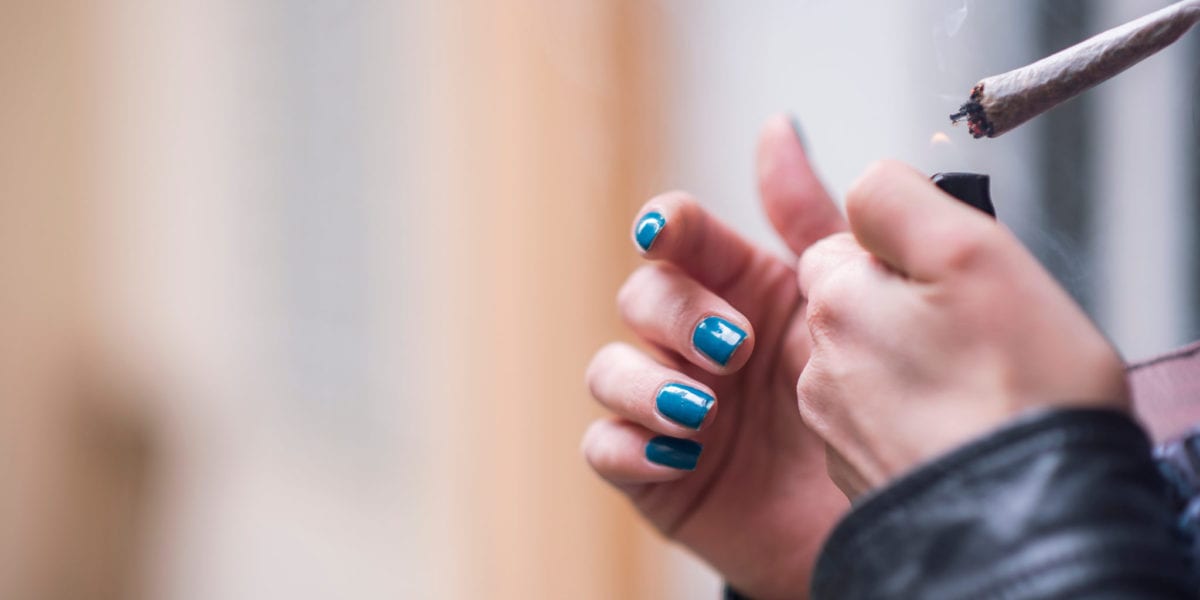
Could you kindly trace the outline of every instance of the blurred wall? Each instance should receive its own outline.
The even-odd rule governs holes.
[[[154,443],[126,394],[83,359],[90,344],[85,324],[91,290],[83,259],[88,247],[87,202],[95,187],[97,65],[94,52],[97,32],[95,8],[81,2],[6,2],[0,25],[0,162],[0,598],[136,598],[145,494]]]
[[[891,155],[926,169],[991,172],[1001,217],[1059,274],[1130,357],[1165,349],[1188,335],[1192,221],[1176,218],[1190,203],[1196,127],[1178,127],[1172,80],[1195,80],[1182,46],[1096,91],[1091,108],[1067,107],[998,141],[976,142],[945,121],[977,78],[1033,60],[1052,45],[1162,4],[952,0],[833,2],[400,1],[12,2],[0,24],[0,376],[0,598],[680,598],[713,597],[721,585],[714,573],[643,526],[619,496],[594,479],[577,452],[579,434],[595,415],[580,380],[590,353],[621,333],[612,298],[636,259],[628,241],[629,220],[643,201],[664,188],[686,188],[750,236],[777,247],[754,197],[752,151],[757,127],[771,113],[790,109],[799,118],[826,182],[839,195],[870,160]],[[1056,118],[1070,130],[1108,124],[1092,153],[1060,144]],[[1063,211],[1055,203],[1063,191],[1080,196]]]
[[[23,3],[4,24],[3,86],[21,93],[4,99],[5,213],[5,282],[4,331],[6,364],[24,377],[5,380],[5,455],[22,458],[6,478],[0,509],[10,597],[297,598],[357,597],[659,597],[664,593],[659,544],[618,498],[593,478],[577,453],[578,437],[595,411],[585,399],[581,373],[590,353],[617,330],[611,300],[634,255],[624,240],[628,217],[653,188],[661,134],[654,15],[639,4],[280,2],[141,3],[112,0],[93,6]],[[132,423],[99,430],[105,458],[74,465],[63,456],[78,443],[73,423]],[[100,524],[55,536],[71,514],[74,522]],[[99,497],[75,493],[96,472]]]
[[[858,2],[664,2],[665,17],[677,50],[669,73],[677,90],[669,114],[670,142],[664,178],[672,185],[691,189],[718,212],[761,240],[774,237],[755,203],[751,161],[756,127],[767,115],[788,109],[802,122],[813,155],[828,184],[839,196],[871,161],[885,157],[902,159],[928,172],[968,170],[990,173],[1001,217],[1073,293],[1130,360],[1160,353],[1197,336],[1194,284],[1195,184],[1196,111],[1187,92],[1196,80],[1194,37],[1182,42],[1025,127],[994,140],[974,140],[947,120],[979,78],[1011,69],[1169,3],[1164,0],[1043,2],[1037,1],[926,0],[902,3],[865,0]],[[950,143],[931,143],[937,132],[949,134]]]

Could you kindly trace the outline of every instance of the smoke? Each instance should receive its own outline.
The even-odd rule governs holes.
[[[946,42],[958,34],[966,21],[969,13],[968,0],[959,0],[951,4],[957,7],[947,9],[938,23],[934,25],[933,32],[934,42],[938,67],[941,72],[945,72],[947,69],[945,48]]]
[[[1088,251],[1084,243],[1071,239],[1041,221],[1032,221],[1025,223],[1024,229],[1020,234],[1020,238],[1040,262],[1082,307],[1091,312],[1097,292],[1096,287],[1100,284],[1098,266],[1092,261],[1087,259]]]
[[[959,31],[966,20],[968,15],[968,5],[966,0],[963,0],[961,7],[951,11],[945,15],[942,23],[935,28],[935,33],[941,32],[947,38],[954,37]]]

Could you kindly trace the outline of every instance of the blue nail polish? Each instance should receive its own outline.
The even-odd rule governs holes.
[[[692,337],[692,342],[697,349],[720,365],[725,366],[729,359],[746,338],[746,332],[726,320],[719,317],[711,316],[706,318],[697,325]]]
[[[651,439],[646,446],[645,452],[647,459],[654,463],[677,469],[690,471],[695,469],[702,449],[701,444],[690,440],[662,436],[658,436]]]
[[[798,119],[794,114],[789,115],[789,120],[792,130],[803,149],[807,150],[808,146],[806,137]]]
[[[668,383],[661,388],[656,397],[657,410],[665,417],[679,424],[692,429],[699,429],[715,401],[714,397],[694,387],[673,383]]]
[[[638,245],[643,251],[648,251],[659,234],[665,226],[666,220],[663,215],[656,211],[652,211],[644,215],[639,221],[636,227],[635,234],[635,238]]]

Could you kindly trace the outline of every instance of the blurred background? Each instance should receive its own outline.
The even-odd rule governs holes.
[[[1145,357],[1200,336],[1198,229],[1200,46],[1194,36],[1080,99],[999,140],[976,141],[946,120],[978,79],[1019,65],[1167,3],[1145,0],[969,1],[411,0],[3,1],[0,22],[0,597],[17,599],[484,598],[712,598],[720,588],[718,576],[641,524],[619,496],[593,478],[576,450],[582,429],[596,416],[581,379],[589,355],[607,340],[626,337],[615,314],[614,292],[637,261],[627,230],[641,202],[665,188],[686,188],[748,235],[778,248],[755,198],[752,157],[758,126],[777,111],[797,115],[827,185],[840,195],[871,160],[892,156],[926,169],[990,172],[999,214],[1074,294],[1129,359]]]

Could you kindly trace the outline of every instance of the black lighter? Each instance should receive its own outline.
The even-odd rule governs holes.
[[[988,175],[972,173],[953,172],[935,174],[930,180],[945,192],[966,204],[971,206],[995,218],[996,214],[990,195],[990,179]]]

